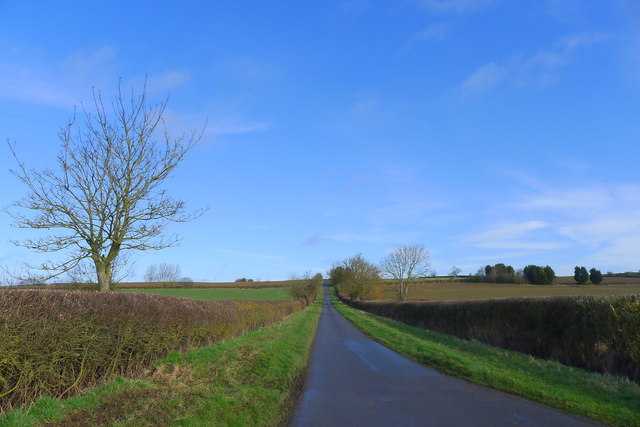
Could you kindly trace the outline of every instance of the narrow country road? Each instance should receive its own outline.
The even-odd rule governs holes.
[[[581,426],[590,424],[561,412],[508,394],[483,387],[452,377],[444,375],[405,358],[368,338],[337,312],[330,302],[329,289],[325,282],[324,306],[311,355],[308,378],[291,421],[290,426],[509,426]]]

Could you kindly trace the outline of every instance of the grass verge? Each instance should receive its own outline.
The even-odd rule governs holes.
[[[213,425],[273,426],[286,424],[301,386],[322,306],[322,294],[310,307],[273,324],[243,335],[235,339],[181,353],[173,353],[157,363],[156,367],[141,379],[130,380],[122,378],[69,399],[40,398],[30,408],[13,410],[0,417],[0,426],[36,426],[112,425],[125,426],[172,425],[208,426]]]
[[[268,301],[273,300],[291,300],[292,298],[287,289],[272,288],[260,289],[199,289],[168,288],[164,289],[119,289],[118,292],[137,292],[188,298],[192,299],[209,301],[226,300],[234,299],[243,300]]]
[[[620,378],[588,372],[584,370],[493,347],[477,342],[463,340],[452,336],[431,332],[351,308],[338,300],[332,287],[332,302],[339,312],[371,338],[418,362],[434,368],[442,372],[493,388],[503,390],[563,410],[609,424],[620,425],[640,425],[640,385]]]

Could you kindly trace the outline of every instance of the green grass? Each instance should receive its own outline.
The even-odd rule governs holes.
[[[371,338],[418,362],[434,368],[440,371],[484,385],[519,395],[538,402],[609,424],[620,425],[640,425],[640,385],[620,378],[594,373],[526,355],[493,347],[477,342],[463,340],[452,336],[431,332],[351,308],[338,300],[332,287],[332,301],[339,312]]]
[[[236,299],[245,300],[290,300],[292,298],[287,289],[278,288],[256,289],[199,289],[167,288],[165,289],[122,289],[117,291],[122,292],[138,292],[188,298],[207,301]]]
[[[322,294],[309,308],[271,325],[243,335],[235,339],[182,353],[174,353],[157,363],[157,367],[140,380],[119,379],[66,400],[41,398],[28,409],[16,409],[0,417],[0,427],[45,425],[49,426],[90,425],[138,426],[155,425],[224,426],[277,426],[287,422],[303,380],[310,350],[322,307]]]

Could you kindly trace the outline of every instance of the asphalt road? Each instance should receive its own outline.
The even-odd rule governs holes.
[[[546,426],[582,426],[591,424],[556,410],[501,392],[480,386],[442,374],[407,359],[395,352],[368,338],[337,312],[330,302],[328,288],[325,288],[324,305],[311,356],[308,378],[291,421],[290,426]]]

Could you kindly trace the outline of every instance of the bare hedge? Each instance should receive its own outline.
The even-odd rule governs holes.
[[[206,345],[227,339],[278,320],[305,307],[305,300],[285,301],[202,301],[149,294],[74,292],[37,290],[0,290],[0,411],[31,402],[40,395],[60,397],[71,394],[82,388],[97,384],[119,375],[133,375],[142,371],[155,361],[173,351]]]
[[[518,298],[472,301],[441,302],[384,302],[352,301],[341,295],[342,300],[356,308],[425,329],[452,335],[469,340],[476,340],[495,346],[561,362],[565,364],[625,377],[640,383],[640,295],[603,297],[599,296],[524,298]]]

